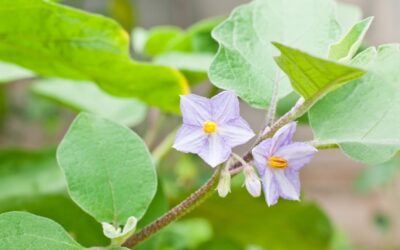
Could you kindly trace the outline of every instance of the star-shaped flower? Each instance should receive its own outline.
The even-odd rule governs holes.
[[[291,123],[286,125],[276,132],[276,133],[272,138],[265,140],[255,147],[252,151],[253,158],[262,180],[265,197],[266,201],[269,206],[276,204],[279,197],[291,200],[299,200],[300,194],[300,189],[299,170],[309,163],[312,158],[317,151],[315,148],[307,144],[299,142],[292,142],[292,138],[296,129],[296,122]]]
[[[255,134],[244,119],[240,117],[239,108],[239,102],[237,96],[231,91],[224,91],[210,99],[192,94],[181,96],[181,101],[180,105],[183,118],[183,124],[177,134],[173,147],[178,150],[187,153],[192,153],[197,154],[212,167],[214,167],[226,161],[230,156],[233,147],[243,144],[250,140]]]

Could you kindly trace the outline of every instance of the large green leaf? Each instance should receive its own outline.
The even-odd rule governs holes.
[[[267,206],[263,198],[255,199],[250,196],[244,188],[232,190],[232,194],[223,199],[217,196],[213,197],[198,208],[193,211],[190,216],[202,216],[209,219],[213,227],[215,233],[215,237],[220,237],[233,239],[244,245],[259,245],[265,249],[272,250],[292,249],[301,250],[318,250],[329,249],[333,231],[332,227],[327,217],[316,205],[304,202],[279,201],[277,205],[270,207]]]
[[[94,84],[89,82],[84,82],[60,79],[52,78],[54,79],[42,79],[35,81],[32,87],[34,92],[40,95],[55,101],[79,111],[86,111],[115,121],[127,126],[133,126],[143,121],[146,113],[146,108],[144,104],[136,100],[123,98],[113,97],[102,91]]]
[[[74,241],[62,227],[49,219],[24,212],[10,212],[0,215],[0,249],[15,250],[25,249],[38,250],[48,249],[67,250],[83,250],[84,248]]]
[[[307,100],[311,100],[311,102],[315,102],[324,95],[336,88],[362,76],[365,72],[357,68],[339,64],[335,62],[319,58],[303,52],[278,43],[273,44],[280,50],[281,54],[280,56],[275,58],[276,62],[280,67],[289,77],[293,88]]]
[[[102,88],[113,95],[138,98],[147,103],[161,108],[167,111],[179,111],[179,94],[183,94],[188,92],[186,81],[179,71],[168,67],[146,64],[139,64],[132,61],[129,55],[129,37],[123,29],[114,21],[97,15],[87,13],[44,0],[0,0],[0,59],[9,62],[17,64],[34,71],[41,75],[91,81],[96,83]]]
[[[335,5],[333,1],[327,0],[300,0],[294,1],[276,0],[272,1],[256,0],[234,10],[230,17],[213,31],[213,35],[220,45],[218,53],[210,68],[209,76],[214,85],[221,88],[233,90],[244,100],[255,107],[264,108],[268,105],[275,81],[279,81],[280,91],[280,97],[288,94],[291,90],[288,79],[281,73],[274,61],[273,56],[278,55],[278,50],[270,43],[274,41],[286,44],[322,57],[327,55],[329,45],[337,40],[341,32],[335,16]]]
[[[336,60],[340,62],[345,62],[345,63],[349,62],[356,53],[361,45],[364,38],[372,22],[373,16],[363,20],[355,24],[341,40],[335,44],[331,45],[329,52],[329,59]]]
[[[318,140],[331,143],[336,143],[353,159],[360,160],[372,165],[378,164],[389,160],[400,148],[400,53],[399,44],[379,46],[378,50],[371,48],[364,51],[354,58],[352,62],[355,66],[363,66],[369,71],[365,76],[346,85],[332,92],[322,99],[311,109],[309,116],[311,125]]]
[[[111,222],[116,225],[123,225],[130,216],[134,216],[139,219],[143,216],[156,192],[157,182],[156,175],[149,151],[140,137],[127,128],[110,121],[82,112],[75,120],[59,146],[57,153],[58,163],[65,173],[71,198],[84,210],[101,222]]]

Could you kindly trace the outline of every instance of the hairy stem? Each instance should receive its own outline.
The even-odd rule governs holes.
[[[155,221],[151,224],[142,229],[141,231],[133,235],[124,242],[122,246],[129,248],[131,248],[135,246],[163,228],[172,222],[180,218],[192,210],[199,205],[213,194],[218,183],[219,171],[215,171],[209,180],[200,188],[179,204]]]

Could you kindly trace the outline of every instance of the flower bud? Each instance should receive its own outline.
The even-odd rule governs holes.
[[[231,176],[228,168],[224,168],[221,172],[219,182],[217,188],[217,189],[219,196],[223,198],[227,196],[227,194],[231,191],[230,186],[231,188]]]
[[[243,170],[245,177],[245,185],[247,190],[253,197],[257,197],[261,195],[261,182],[255,171],[252,166],[246,165],[245,165]]]

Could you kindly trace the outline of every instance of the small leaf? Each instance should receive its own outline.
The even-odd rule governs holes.
[[[310,0],[298,0],[294,1],[276,0],[272,1],[256,0],[235,9],[227,20],[213,30],[213,37],[218,41],[220,48],[210,68],[209,75],[211,82],[219,88],[235,91],[241,98],[252,106],[259,108],[266,108],[270,101],[274,86],[274,82],[279,82],[279,97],[284,97],[292,91],[288,80],[280,71],[273,59],[279,51],[270,43],[275,41],[289,45],[322,57],[327,55],[329,45],[338,40],[341,34],[340,27],[336,20],[335,5],[333,1]]]
[[[42,76],[56,77],[95,82],[104,90],[113,95],[124,97],[135,97],[149,104],[170,112],[179,112],[179,95],[188,93],[187,81],[180,72],[169,67],[138,63],[131,60],[129,52],[129,36],[115,21],[98,15],[88,13],[45,0],[17,0],[13,1],[5,0],[0,0],[0,59],[7,62],[14,63],[31,70]]]
[[[343,38],[338,42],[332,45],[331,45],[328,58],[332,60],[335,60],[340,62],[345,63],[349,62],[358,50],[371,24],[373,20],[373,16],[363,20],[355,24]]]
[[[34,81],[32,88],[35,93],[70,107],[78,111],[86,111],[109,119],[117,122],[123,125],[130,126],[136,125],[144,120],[146,112],[146,108],[144,104],[136,100],[132,99],[113,97],[102,91],[93,83],[70,80],[58,79],[55,78],[51,79],[42,79]]]
[[[74,241],[62,227],[53,221],[46,218],[23,212],[9,212],[0,215],[0,249],[15,250],[24,249],[41,250],[46,249],[69,250],[83,250],[84,248]]]
[[[309,112],[310,124],[318,141],[339,144],[342,150],[353,159],[361,161],[371,165],[376,165],[387,161],[393,157],[400,149],[400,70],[400,45],[396,44],[381,45],[377,50],[373,47],[363,51],[352,60],[352,65],[363,67],[369,72],[361,78],[353,81],[327,95],[316,104]]]
[[[366,73],[362,70],[357,68],[339,64],[331,61],[315,57],[311,55],[296,49],[294,49],[278,43],[272,43],[282,52],[281,56],[274,58],[280,67],[289,77],[293,88],[307,100],[313,100],[314,102],[329,92],[350,81],[359,78]]]
[[[134,216],[139,219],[143,216],[156,192],[157,182],[155,171],[150,154],[143,141],[132,131],[127,128],[107,120],[83,112],[75,120],[59,146],[57,153],[58,163],[65,173],[71,198],[84,210],[101,222],[109,222],[115,225],[123,225],[130,216]]]

